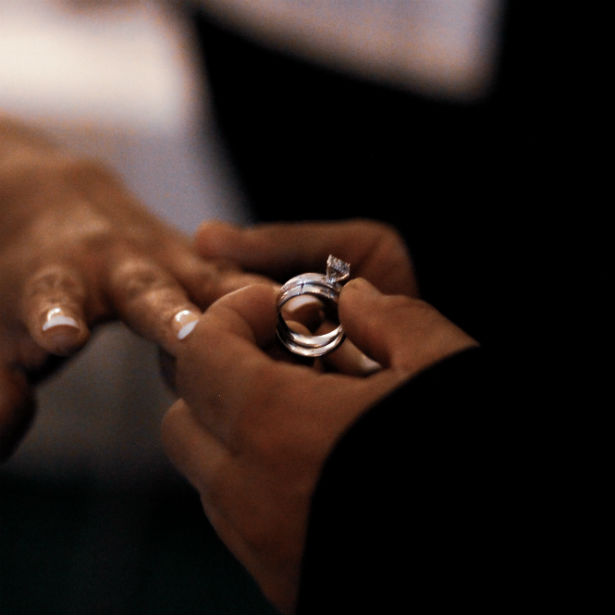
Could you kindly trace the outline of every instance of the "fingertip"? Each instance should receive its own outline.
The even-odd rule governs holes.
[[[431,305],[419,299],[405,295],[390,295],[381,293],[366,280],[354,280],[342,291],[339,308],[340,319],[349,338],[364,352],[385,367],[393,367],[407,376],[415,373],[452,353],[477,344],[469,336],[441,314]]]
[[[246,339],[262,347],[271,341],[275,336],[275,330],[277,319],[276,299],[278,291],[276,285],[259,283],[242,287],[225,295],[212,304],[204,314],[202,320],[205,328],[216,335],[230,335]],[[201,328],[196,329],[197,335]]]
[[[193,309],[182,309],[173,316],[172,323],[172,327],[178,340],[181,341],[188,337],[194,330],[200,318],[201,313]]]
[[[81,274],[66,263],[51,263],[34,272],[24,283],[22,294],[21,312],[23,316],[23,322],[32,337],[43,349],[52,354],[62,356],[70,355],[83,346],[89,337],[89,331],[83,311],[85,298],[88,294]]]
[[[45,310],[38,320],[35,330],[31,330],[33,337],[44,349],[53,354],[61,356],[67,356],[79,350],[86,342],[89,337],[89,330],[82,316],[64,306],[55,306]]]
[[[237,254],[237,243],[240,237],[241,232],[239,227],[230,223],[222,221],[205,221],[199,226],[194,237],[194,246],[196,250],[202,257],[209,258],[218,258],[234,260]]]
[[[340,320],[344,322],[345,329],[352,326],[356,319],[363,317],[366,309],[365,305],[378,300],[382,295],[379,290],[364,278],[354,278],[345,284],[340,294],[338,305],[338,311]]]
[[[176,357],[182,348],[190,339],[200,320],[202,313],[198,307],[186,301],[182,303],[169,301],[170,305],[153,309],[139,321],[132,321],[132,328],[146,338],[151,340],[158,344],[161,349],[172,357]]]
[[[388,335],[384,334],[389,331],[391,315],[384,309],[392,297],[383,294],[373,285],[364,278],[355,278],[347,283],[341,292],[338,307],[338,312],[340,320],[348,337],[358,348],[362,352],[382,366],[388,366],[390,360],[388,342]]]
[[[335,370],[345,374],[360,377],[365,377],[381,370],[382,365],[363,353],[350,339],[346,339],[342,345],[324,359],[326,364],[332,366]]]
[[[64,326],[70,327],[78,329],[79,325],[76,319],[70,316],[60,307],[57,307],[47,311],[44,318],[44,322],[41,328],[44,332],[55,327]]]

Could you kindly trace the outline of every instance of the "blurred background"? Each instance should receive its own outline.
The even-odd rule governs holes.
[[[213,534],[192,491],[169,465],[160,448],[159,419],[174,399],[160,379],[156,349],[117,323],[101,328],[84,351],[38,390],[39,411],[33,428],[13,459],[0,468],[0,613],[181,613],[268,612],[268,605]],[[208,105],[207,86],[196,63],[192,27],[180,13],[160,3],[53,2],[40,0],[0,0],[0,110],[40,127],[69,148],[103,160],[121,175],[130,189],[152,210],[189,234],[207,217],[245,223],[250,217],[225,156]]]
[[[36,125],[70,149],[102,160],[119,173],[129,187],[152,211],[190,235],[203,219],[213,218],[245,222],[249,215],[223,151],[208,106],[207,86],[196,65],[192,32],[180,14],[156,3],[92,3],[39,1],[9,2],[2,0],[0,7],[0,109]],[[40,475],[40,459],[47,456],[43,471],[82,472],[104,479],[133,481],[159,469],[156,422],[171,398],[160,382],[151,348],[119,326],[107,327],[65,373],[40,389],[41,412],[35,429],[7,469]],[[58,435],[72,433],[70,451]],[[145,409],[145,414],[124,411],[134,407]],[[91,410],[85,418],[83,407]]]
[[[378,217],[396,226],[411,243],[425,297],[475,335],[487,335],[489,319],[481,318],[468,298],[480,284],[458,251],[453,262],[445,256],[471,210],[459,207],[458,194],[472,195],[475,205],[490,194],[488,175],[499,162],[491,156],[486,128],[500,32],[498,0],[314,2],[210,0],[202,11],[195,2],[0,0],[0,110],[39,126],[68,147],[106,161],[149,208],[190,235],[202,219],[213,218],[243,223],[271,219]],[[156,349],[117,323],[100,329],[86,349],[40,389],[37,421],[15,456],[0,468],[0,613],[271,613],[273,609],[212,532],[191,489],[175,473],[160,450],[159,421],[173,399],[159,377]],[[448,231],[439,224],[444,211],[453,217]]]

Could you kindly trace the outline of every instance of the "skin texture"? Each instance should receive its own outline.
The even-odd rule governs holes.
[[[270,286],[256,285],[240,289],[218,300],[202,316],[193,334],[178,348],[176,382],[181,398],[168,412],[162,424],[162,438],[169,457],[199,492],[205,512],[222,539],[257,581],[267,597],[283,612],[294,612],[311,497],[324,462],[341,434],[365,411],[407,379],[442,358],[477,343],[425,302],[405,294],[383,294],[365,279],[354,279],[345,286],[339,299],[339,316],[352,343],[382,367],[366,375],[341,372],[334,361],[310,366],[282,359],[275,339],[276,293]],[[374,253],[364,252],[356,270],[395,286],[393,270],[399,272],[399,286],[414,291],[409,260],[400,268],[375,253],[397,255],[398,238],[389,229],[361,222],[319,226],[320,233],[311,235],[313,241],[327,244],[327,239],[337,238],[339,244],[329,243],[326,248],[343,258],[368,246],[381,246]],[[299,254],[297,236],[303,236],[306,226],[276,225],[247,230],[228,228],[226,238],[231,239],[244,266],[247,259],[261,271],[272,263],[288,262],[280,252],[291,249],[290,261],[312,271],[321,260],[321,249],[303,244],[303,257]],[[206,244],[210,256],[215,249],[207,239],[212,225],[204,226],[197,237],[197,245]],[[361,235],[348,231],[363,228],[368,239],[360,248]],[[374,245],[372,231],[381,238]],[[216,248],[219,254],[225,252],[220,242]],[[264,253],[256,253],[261,241]],[[272,242],[272,233],[281,240]]]
[[[382,292],[418,296],[418,289],[407,247],[394,229],[385,224],[370,220],[357,219],[337,222],[312,222],[265,224],[244,228],[221,222],[205,222],[199,227],[194,240],[196,250],[205,258],[230,260],[243,270],[257,272],[282,282],[294,275],[308,271],[323,272],[328,255],[332,254],[350,263],[353,277],[360,276],[376,284]]]
[[[205,260],[196,253],[188,239],[149,213],[128,191],[116,176],[97,162],[73,157],[37,133],[0,116],[0,459],[9,456],[28,427],[34,412],[33,385],[58,364],[58,358],[71,356],[86,343],[93,325],[113,319],[122,319],[135,331],[160,345],[166,353],[175,354],[178,342],[178,333],[188,321],[197,319],[203,308],[228,291],[264,278],[244,275],[228,262]],[[178,321],[174,316],[181,312],[184,317]]]
[[[176,371],[173,378],[182,397],[169,412],[163,423],[163,439],[170,457],[200,492],[205,510],[219,534],[255,578],[271,601],[286,612],[294,608],[310,498],[325,458],[342,432],[362,413],[393,388],[434,361],[475,342],[418,298],[411,264],[400,238],[386,226],[361,220],[334,224],[268,225],[246,230],[215,222],[201,226],[194,244],[147,212],[114,175],[96,162],[75,158],[35,134],[0,117],[0,429],[0,458],[10,455],[34,416],[33,386],[64,357],[74,354],[87,342],[92,326],[119,317],[138,333],[158,343]],[[309,366],[286,356],[275,342],[275,281],[306,271],[322,271],[329,252],[352,263],[354,274],[377,283],[384,296],[366,281],[355,280],[343,289],[338,312],[350,339],[329,358]],[[177,337],[190,321],[199,323],[186,338]]]

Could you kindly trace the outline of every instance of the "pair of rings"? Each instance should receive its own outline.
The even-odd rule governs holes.
[[[323,356],[338,347],[345,337],[342,325],[338,325],[330,331],[322,334],[314,335],[303,334],[291,329],[282,314],[282,308],[293,298],[305,295],[315,297],[321,301],[327,308],[333,308],[336,315],[338,298],[344,283],[350,278],[350,264],[329,254],[327,261],[325,274],[313,273],[305,273],[292,278],[285,283],[280,289],[277,302],[278,316],[277,335],[282,344],[293,353],[301,356],[314,358]]]

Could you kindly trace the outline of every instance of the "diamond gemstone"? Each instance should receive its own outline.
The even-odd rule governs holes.
[[[329,255],[327,260],[326,275],[328,281],[332,283],[339,283],[347,280],[350,276],[350,264],[332,255]]]

